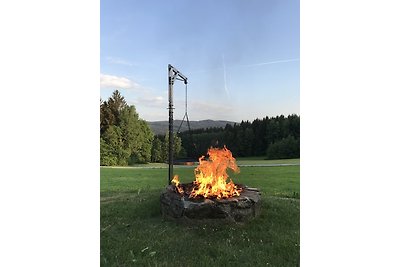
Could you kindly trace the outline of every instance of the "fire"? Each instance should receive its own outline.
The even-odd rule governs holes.
[[[217,148],[210,148],[208,151],[209,158],[208,160],[203,156],[199,158],[199,166],[194,171],[196,180],[193,183],[194,186],[190,193],[189,197],[192,198],[199,196],[206,198],[216,197],[218,199],[227,198],[240,195],[241,189],[236,186],[231,180],[227,183],[228,176],[227,171],[228,168],[235,172],[239,172],[239,168],[236,164],[236,160],[232,155],[231,151],[225,147],[221,149]],[[179,183],[179,180],[176,174],[172,181],[175,185],[179,193],[183,192],[183,190]]]
[[[171,181],[175,186],[178,191],[179,194],[183,194],[184,192],[184,191],[180,185],[180,184],[179,180],[178,175],[175,175],[173,179]]]

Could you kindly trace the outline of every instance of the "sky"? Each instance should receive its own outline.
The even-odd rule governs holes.
[[[103,100],[107,100],[114,90],[118,89],[130,105],[134,104],[140,117],[149,121],[168,120],[168,64],[172,65],[188,78],[188,116],[190,120],[228,120],[237,122],[270,116],[300,114],[300,21],[299,0],[201,0],[142,1],[130,0],[100,0],[100,95]],[[181,120],[185,113],[185,84],[177,80],[174,85],[174,120]]]

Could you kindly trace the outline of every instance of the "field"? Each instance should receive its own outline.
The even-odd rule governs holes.
[[[167,182],[167,170],[164,164],[142,166],[138,168],[101,168],[100,192],[101,200],[101,235],[100,260],[102,266],[229,266],[298,266],[300,255],[300,236],[299,231],[300,209],[300,185],[299,180],[300,166],[284,166],[262,167],[261,165],[288,163],[299,163],[299,160],[266,161],[254,158],[247,161],[260,166],[250,167],[242,166],[239,174],[232,174],[234,182],[260,188],[263,200],[261,214],[257,219],[243,225],[209,225],[203,224],[190,226],[162,220],[159,200],[160,194]],[[193,180],[193,167],[184,167],[174,166],[174,173],[179,175],[181,182],[189,182]],[[238,159],[239,164],[247,165],[246,159]]]

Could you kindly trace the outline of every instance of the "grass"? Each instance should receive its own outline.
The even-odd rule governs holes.
[[[256,157],[240,158],[240,157],[236,159],[238,165],[259,165],[280,164],[300,164],[300,159],[288,159],[270,160],[266,160],[262,157]],[[168,164],[164,163],[147,163],[143,164],[135,164],[131,166],[123,167],[111,167],[114,168],[129,168],[133,167],[148,168],[168,168]],[[175,167],[179,168],[183,165],[178,165]]]
[[[240,265],[245,266],[299,266],[299,218],[300,214],[299,207],[299,166],[284,166],[282,167],[242,167],[240,174],[233,174],[234,182],[247,184],[252,187],[261,188],[263,201],[261,215],[253,221],[243,225],[226,224],[222,225],[202,225],[186,226],[162,220],[160,212],[159,196],[167,182],[167,169],[137,168],[101,168],[101,178],[100,182],[101,190],[101,251],[100,260],[102,266],[232,266]],[[193,180],[193,168],[175,168],[174,173],[179,174],[181,182],[189,182]]]
[[[279,164],[300,164],[300,159],[285,159],[269,160],[265,160],[265,159],[261,157],[257,157],[241,158],[240,157],[235,160],[237,160],[237,164],[242,165],[256,165]]]

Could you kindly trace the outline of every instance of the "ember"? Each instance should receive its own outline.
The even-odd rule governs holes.
[[[215,198],[220,199],[229,198],[235,196],[239,196],[242,189],[231,180],[227,183],[228,176],[227,169],[230,169],[237,173],[239,170],[235,159],[232,155],[231,151],[225,147],[221,149],[217,148],[210,148],[207,153],[209,157],[208,161],[205,156],[199,157],[199,166],[194,171],[196,178],[188,193],[188,187],[184,188],[180,183],[177,175],[176,174],[171,182],[175,185],[176,191],[180,194],[184,194],[189,195],[189,198],[194,198],[198,197],[207,198]]]

